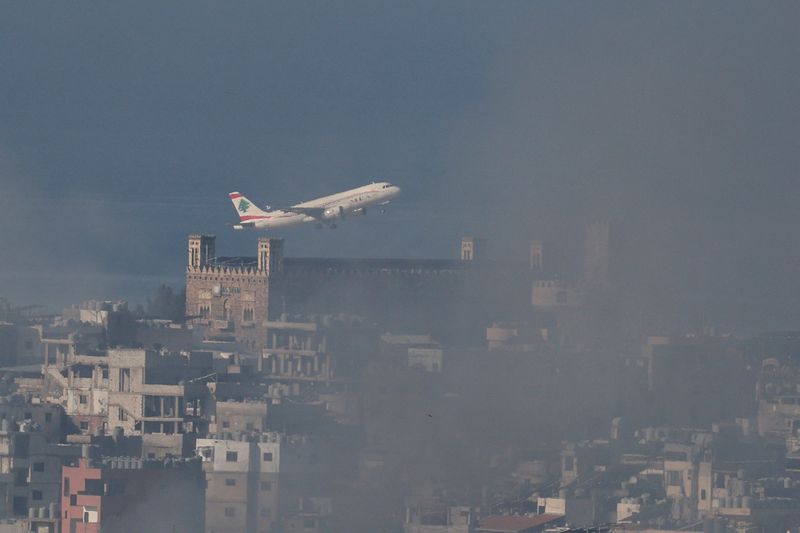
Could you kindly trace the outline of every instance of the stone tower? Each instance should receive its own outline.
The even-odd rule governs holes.
[[[258,243],[257,268],[259,272],[263,272],[269,277],[282,272],[283,266],[283,240],[278,238],[260,237]]]
[[[188,242],[189,243],[188,252],[188,259],[187,264],[189,267],[202,268],[208,266],[215,258],[215,236],[209,235],[190,235]]]
[[[530,261],[529,266],[532,271],[540,274],[544,272],[544,246],[542,241],[535,240],[537,241],[531,241],[529,251]]]
[[[461,243],[461,261],[482,261],[486,259],[486,240],[484,239],[473,237],[463,237]]]

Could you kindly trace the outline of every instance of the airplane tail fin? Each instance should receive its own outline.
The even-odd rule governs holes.
[[[248,221],[253,219],[253,217],[258,217],[266,215],[266,212],[257,207],[253,202],[249,200],[238,192],[231,192],[229,196],[242,222]]]

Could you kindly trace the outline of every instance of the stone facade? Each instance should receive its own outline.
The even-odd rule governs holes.
[[[214,339],[227,340],[236,340],[252,348],[262,348],[266,342],[264,323],[270,317],[270,293],[275,291],[276,284],[271,280],[281,273],[283,266],[283,243],[281,239],[259,238],[257,258],[215,257],[215,237],[203,235],[191,235],[189,239],[189,248],[186,278],[186,315],[193,317],[193,323],[207,326],[207,336]]]

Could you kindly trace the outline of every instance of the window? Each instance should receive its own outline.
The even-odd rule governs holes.
[[[45,468],[44,466],[44,462],[37,462],[33,463],[32,468],[34,472],[44,472]]]
[[[251,308],[245,308],[243,311],[243,321],[248,322],[252,322],[254,318],[254,310]]]
[[[224,515],[227,517],[234,517],[235,515],[235,509],[232,507],[226,507],[224,510]]]
[[[565,458],[564,456],[564,470],[567,471],[573,471],[574,467],[574,457],[570,456],[566,456]]]
[[[251,431],[254,429],[254,424],[251,422],[247,422],[246,425],[246,430]]]
[[[270,452],[264,452],[263,455],[263,461],[266,462],[271,462],[273,459],[273,454]]]
[[[147,454],[147,458],[150,459],[154,459],[156,458],[156,454],[153,452],[148,452]]]
[[[231,426],[230,425],[229,421],[223,421],[222,424],[223,429],[227,429]]]
[[[119,371],[119,392],[130,392],[131,370],[127,368],[120,368]]]
[[[52,413],[45,413],[44,418],[45,422],[48,423],[52,421]]]
[[[263,491],[270,491],[272,487],[271,486],[271,482],[269,481],[261,481],[260,486],[260,490]]]
[[[31,412],[25,412],[24,415],[24,419],[32,419],[33,417]]]
[[[706,489],[701,489],[701,492],[700,499],[704,501],[706,500]]]
[[[26,434],[17,434],[16,436],[13,456],[16,458],[25,459],[29,458],[30,439],[30,435]]]
[[[99,514],[96,506],[83,506],[83,523],[98,523],[99,519]]]
[[[123,421],[127,421],[127,414],[125,410],[121,408],[118,408],[118,420]]]
[[[237,462],[238,460],[238,452],[232,451],[227,451],[226,454],[226,461],[229,462]]]
[[[101,496],[105,493],[105,489],[104,482],[99,479],[86,479],[85,482],[85,490],[81,493],[94,496]]]
[[[79,403],[82,404],[86,404],[88,403],[88,399],[86,395],[79,395]]]
[[[674,471],[670,470],[672,471],[667,471],[667,485],[672,486],[679,486],[681,483],[681,471]]]
[[[64,477],[63,482],[63,495],[64,497],[69,496],[70,492],[70,478],[68,477]]]
[[[88,430],[89,428],[89,422],[87,421],[80,421],[79,424],[80,429],[83,431]]]
[[[225,485],[228,486],[236,486],[236,480],[233,478],[226,478],[225,481]]]
[[[15,496],[13,498],[13,514],[18,516],[22,516],[27,515],[28,511],[28,506],[27,497]]]
[[[42,491],[40,490],[33,490],[32,493],[32,499],[36,501],[42,500]]]

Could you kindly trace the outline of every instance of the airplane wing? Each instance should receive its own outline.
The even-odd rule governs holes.
[[[276,208],[273,210],[278,210],[286,212],[291,212],[305,215],[309,216],[313,218],[321,218],[323,215],[326,209],[321,207],[287,207],[285,208]]]

